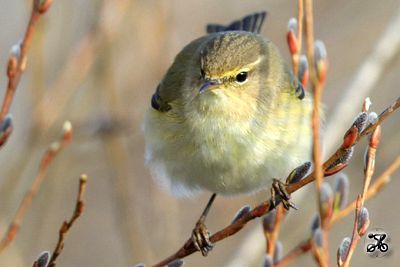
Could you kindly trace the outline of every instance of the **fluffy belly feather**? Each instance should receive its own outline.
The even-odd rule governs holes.
[[[213,192],[227,195],[232,194],[253,192],[263,189],[271,182],[272,178],[284,178],[291,170],[309,158],[310,137],[308,117],[301,113],[302,117],[294,113],[295,127],[287,127],[294,122],[289,119],[279,120],[279,116],[272,122],[264,124],[256,120],[245,122],[229,121],[217,118],[208,118],[204,120],[196,118],[196,124],[191,124],[184,120],[181,121],[174,117],[169,117],[151,109],[146,115],[145,124],[146,160],[152,172],[159,182],[178,196],[190,195],[200,190],[205,189]],[[283,116],[287,117],[287,113]]]

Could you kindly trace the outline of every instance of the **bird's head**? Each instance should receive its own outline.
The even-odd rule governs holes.
[[[198,51],[199,55],[198,66],[191,72],[196,72],[194,82],[194,87],[191,88],[193,103],[201,112],[205,112],[230,116],[234,115],[241,116],[249,116],[256,111],[261,101],[265,101],[269,95],[274,94],[273,90],[269,84],[273,83],[270,71],[272,64],[277,64],[275,58],[277,58],[275,49],[270,42],[259,35],[252,33],[234,31],[221,34],[211,35],[200,47]],[[275,77],[276,80],[281,77]],[[277,68],[281,68],[278,64]]]

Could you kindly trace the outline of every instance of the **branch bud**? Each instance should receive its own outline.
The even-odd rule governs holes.
[[[297,54],[299,49],[298,41],[296,36],[297,32],[297,19],[295,18],[291,18],[288,22],[287,41],[290,53],[291,53],[291,55]]]
[[[322,212],[322,226],[324,226],[324,222],[329,220],[332,215],[333,211],[333,192],[330,186],[327,182],[324,182],[321,187],[320,195],[320,199]]]
[[[266,233],[272,233],[274,229],[275,225],[276,217],[276,209],[272,209],[268,214],[263,217],[263,228]]]
[[[275,264],[279,262],[282,259],[283,255],[283,246],[282,244],[278,239],[275,243],[275,248],[274,252],[273,261]]]
[[[308,84],[309,76],[309,67],[307,58],[305,55],[301,55],[299,59],[299,67],[298,78],[299,80],[302,84],[304,88],[306,88]]]
[[[346,149],[344,150],[342,155],[330,165],[327,167],[324,173],[325,176],[329,176],[337,173],[343,169],[348,165],[348,163],[352,156],[354,151],[354,147],[350,147],[352,148]]]
[[[372,148],[377,149],[379,142],[381,134],[381,127],[379,124],[374,130],[372,133],[370,137],[369,146]]]
[[[318,250],[322,250],[323,248],[323,232],[321,228],[319,227],[313,232],[312,239],[313,244],[316,248]]]
[[[289,175],[286,180],[286,184],[291,184],[295,183],[299,181],[307,174],[311,167],[311,162],[305,162],[300,166],[294,169]]]
[[[33,266],[34,267],[47,267],[49,263],[51,257],[50,252],[47,251],[43,251],[39,256],[37,260],[35,262]]]
[[[167,265],[167,267],[180,267],[184,265],[184,261],[181,259],[177,259]]]
[[[317,40],[314,44],[314,62],[318,78],[320,83],[324,82],[326,78],[327,66],[327,51],[325,45],[321,40]]]
[[[370,222],[369,217],[369,213],[367,209],[368,208],[363,207],[360,211],[357,224],[357,231],[360,237],[364,235],[366,232],[369,226]]]
[[[3,146],[8,139],[8,138],[11,134],[13,130],[13,121],[12,116],[11,114],[7,114],[4,118],[3,121],[0,122],[0,147]]]
[[[338,249],[337,254],[337,260],[338,266],[342,266],[346,259],[348,254],[351,242],[351,240],[349,237],[345,237],[342,241]]]
[[[272,257],[270,255],[266,255],[264,258],[263,265],[261,266],[266,267],[272,267],[274,266]]]
[[[334,197],[334,212],[336,212],[342,209],[343,209],[347,202],[349,191],[349,181],[347,175],[343,174],[339,175],[335,178],[335,183],[334,192],[335,190]]]
[[[314,231],[318,229],[318,227],[319,229],[321,225],[320,221],[320,217],[319,214],[315,214],[311,222],[311,233],[314,234]]]
[[[370,112],[368,115],[368,122],[373,125],[374,124],[378,121],[378,116],[376,112]]]

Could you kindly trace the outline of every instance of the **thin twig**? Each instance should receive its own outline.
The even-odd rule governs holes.
[[[360,238],[360,237],[357,231],[359,220],[360,213],[362,206],[362,197],[360,194],[357,198],[356,203],[355,216],[353,230],[350,246],[346,258],[345,263],[344,261],[342,265],[339,266],[344,267],[348,267],[350,262],[350,260],[354,252],[356,246]]]
[[[297,21],[298,23],[297,42],[297,53],[294,55],[292,55],[292,59],[293,71],[294,75],[298,76],[299,66],[299,60],[302,48],[303,25],[304,5],[303,0],[298,0],[298,17]]]
[[[238,220],[215,233],[210,238],[211,243],[215,243],[237,233],[239,231],[250,221],[267,213],[271,210],[270,201],[264,201],[257,206]],[[152,266],[155,267],[160,267],[166,265],[174,260],[182,258],[192,254],[196,251],[191,239],[188,239],[180,249],[173,254]],[[360,134],[354,144],[355,144],[365,136],[367,131],[371,132],[374,129],[396,110],[400,107],[400,98],[398,98],[392,105],[379,115],[377,123],[369,126],[362,132]],[[315,173],[313,172],[295,184],[286,185],[286,191],[290,194],[296,191],[315,180]],[[344,152],[341,146],[323,165],[324,170],[336,160],[342,156]]]
[[[27,51],[31,43],[32,38],[37,22],[41,16],[48,10],[52,1],[50,0],[43,1],[37,0],[33,0],[33,4],[30,18],[22,41],[19,48],[19,55],[11,55],[8,65],[8,83],[6,93],[2,105],[0,113],[0,121],[2,121],[7,114],[9,110],[17,87],[19,83],[21,77],[26,67],[27,57]]]
[[[302,255],[311,250],[312,246],[312,242],[311,238],[304,242],[303,242],[297,246],[292,250],[285,256],[276,264],[275,263],[274,267],[283,267],[285,266],[294,260],[298,257]]]
[[[56,246],[52,254],[48,267],[52,267],[56,266],[56,261],[58,257],[61,253],[64,247],[65,239],[66,236],[68,232],[73,225],[76,220],[82,215],[85,206],[83,198],[85,191],[87,183],[87,175],[83,174],[80,176],[79,183],[79,188],[75,209],[72,216],[69,221],[64,221],[59,231],[59,238]]]
[[[276,208],[276,214],[272,232],[268,233],[267,231],[264,231],[264,233],[266,241],[266,254],[270,255],[273,258],[275,252],[276,242],[278,239],[281,223],[284,218],[286,214],[286,210],[284,209],[282,205],[281,205]]]
[[[381,127],[379,126],[372,132],[367,151],[365,160],[364,173],[364,177],[363,188],[362,192],[358,197],[356,202],[355,217],[352,237],[348,252],[343,264],[338,263],[343,267],[348,267],[350,263],[351,258],[355,250],[357,244],[359,240],[364,233],[359,230],[361,226],[362,222],[360,222],[361,210],[363,207],[367,193],[375,168],[375,164],[376,150],[379,142],[380,136]]]
[[[38,191],[43,181],[48,169],[50,165],[58,154],[65,146],[69,144],[72,138],[72,128],[71,123],[67,121],[63,126],[63,134],[61,138],[57,141],[52,143],[46,151],[42,157],[38,172],[31,186],[25,195],[12,221],[9,226],[8,230],[4,236],[0,243],[0,253],[14,240],[21,226],[24,217],[31,204],[34,197]]]
[[[307,46],[306,48],[310,74],[311,87],[313,94],[312,130],[313,136],[312,159],[313,158],[317,197],[320,217],[322,223],[321,228],[323,232],[323,253],[315,254],[320,258],[318,261],[321,266],[328,266],[329,258],[328,237],[328,233],[326,230],[326,221],[323,217],[323,204],[321,200],[321,188],[323,180],[323,170],[321,157],[320,134],[320,105],[323,87],[324,87],[324,80],[318,79],[315,61],[314,52],[313,5],[313,0],[305,0],[305,16],[306,42]]]

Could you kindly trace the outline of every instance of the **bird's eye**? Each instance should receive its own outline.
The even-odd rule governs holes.
[[[241,72],[237,74],[236,77],[236,82],[241,83],[243,83],[247,81],[248,76],[248,72]]]

